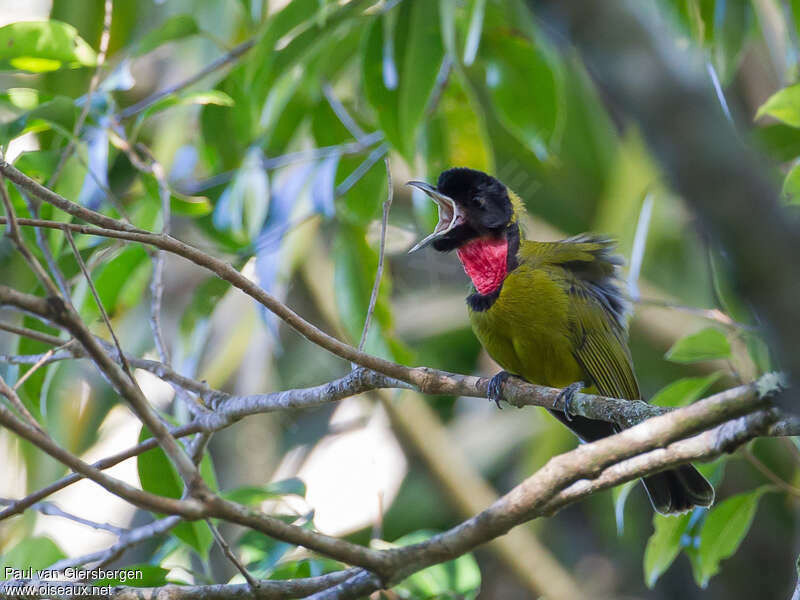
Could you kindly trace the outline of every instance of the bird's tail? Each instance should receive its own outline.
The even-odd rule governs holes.
[[[683,465],[674,469],[655,474],[641,479],[644,485],[651,503],[656,511],[662,514],[673,514],[687,511],[696,506],[710,506],[714,499],[714,490],[710,483],[691,465]]]

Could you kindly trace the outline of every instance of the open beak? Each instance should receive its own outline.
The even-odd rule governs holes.
[[[453,229],[460,221],[461,214],[457,205],[451,198],[439,192],[432,186],[424,182],[416,181],[410,181],[405,184],[414,187],[422,191],[434,201],[438,207],[438,214],[439,220],[433,232],[422,240],[408,251],[412,253],[427,246],[437,239],[443,236]]]

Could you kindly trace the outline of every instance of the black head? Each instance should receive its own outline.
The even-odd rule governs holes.
[[[438,179],[436,188],[422,182],[407,183],[422,190],[439,205],[439,221],[434,232],[414,247],[413,251],[431,243],[437,251],[448,251],[459,247],[469,240],[477,237],[502,235],[513,220],[514,209],[506,186],[494,177],[480,171],[466,168],[452,168],[441,173]]]

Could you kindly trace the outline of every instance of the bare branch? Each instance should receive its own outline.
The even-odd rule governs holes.
[[[71,567],[78,567],[94,562],[98,568],[120,558],[126,550],[138,544],[167,533],[182,521],[181,517],[172,515],[127,531],[120,532],[118,541],[108,548],[78,557],[62,559],[48,567],[53,570],[61,570]]]
[[[172,436],[148,402],[135,380],[127,375],[114,361],[87,328],[71,305],[67,304],[59,297],[55,296],[45,299],[20,293],[5,286],[0,286],[0,305],[8,304],[48,318],[58,323],[68,330],[84,348],[98,368],[109,380],[120,395],[127,400],[138,416],[157,439],[167,455],[173,462],[188,488],[196,487],[201,489],[206,486],[200,475],[182,448]]]
[[[65,511],[60,508],[52,502],[39,502],[31,506],[32,509],[37,511],[44,515],[61,517],[95,529],[107,531],[116,535],[123,535],[128,532],[123,529],[107,523],[101,523],[89,520]],[[7,506],[14,503],[12,499],[0,498],[0,505]]]

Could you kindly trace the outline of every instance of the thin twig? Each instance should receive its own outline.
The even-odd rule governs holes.
[[[335,192],[337,197],[344,195],[370,170],[375,163],[388,152],[389,146],[383,143],[371,151],[369,155],[363,160],[345,180],[336,187]]]
[[[70,300],[70,293],[69,286],[65,277],[50,249],[50,245],[42,229],[36,228],[35,235],[37,245],[40,249],[50,272],[55,279],[58,286],[65,299]],[[28,193],[21,191],[20,194],[24,199],[30,213],[33,218],[39,218],[39,212],[40,200],[31,197]]]
[[[169,367],[170,363],[169,352],[164,338],[161,323],[161,309],[164,290],[163,277],[165,258],[166,253],[162,250],[156,250],[153,260],[153,273],[151,279],[151,304],[150,317],[151,327],[155,344],[160,360]],[[162,204],[162,234],[167,236],[170,232],[171,218],[171,209],[170,205],[171,195],[166,180],[166,176],[160,163],[153,161],[151,170],[157,181]]]
[[[15,388],[11,388],[1,376],[0,379],[0,395],[4,396],[9,402],[23,417],[31,426],[35,428],[44,435],[48,435],[46,432],[36,420],[19,397]]]
[[[179,516],[171,515],[133,529],[120,531],[118,541],[108,548],[80,556],[65,558],[49,566],[53,570],[62,570],[72,567],[77,567],[96,562],[95,568],[100,568],[117,559],[127,550],[136,545],[168,532],[180,523],[183,519]]]
[[[14,391],[18,390],[30,376],[31,376],[42,366],[47,363],[49,358],[55,354],[59,350],[63,349],[72,343],[69,341],[60,346],[49,350],[43,354],[39,360],[33,364],[33,366],[25,372],[23,376],[19,378],[13,387]]]
[[[381,230],[378,263],[367,312],[360,340],[358,346],[358,351],[363,351],[378,297],[383,273],[385,254],[385,245],[389,214],[393,199],[393,187],[391,171],[388,157],[384,158],[387,176],[387,197],[383,204],[383,213],[381,225]]]
[[[118,112],[115,116],[116,120],[120,121],[125,120],[145,110],[162,99],[196,83],[208,75],[234,61],[243,55],[255,45],[255,38],[246,41],[238,45],[232,49],[226,54],[214,60],[205,67],[193,75],[184,80],[157,92],[130,106]]]
[[[111,323],[103,304],[95,287],[91,276],[75,243],[70,229],[64,229],[65,236],[71,248],[77,262],[89,287],[102,318],[112,338],[117,350],[123,368],[132,381],[135,381],[132,371]]]
[[[340,121],[359,143],[364,143],[365,133],[363,129],[359,126],[336,96],[331,85],[326,81],[321,88],[328,103]]]
[[[706,319],[714,321],[728,328],[749,331],[758,331],[757,327],[739,322],[732,319],[729,315],[718,309],[708,309],[684,305],[671,301],[654,298],[640,298],[634,301],[639,305],[667,308],[693,314]]]
[[[65,341],[60,338],[28,328],[15,326],[7,323],[0,322],[0,330],[2,330],[19,335],[45,343],[55,345],[61,345]]]
[[[788,493],[793,497],[800,498],[800,488],[795,487],[784,480],[773,471],[759,459],[745,446],[740,449],[740,454],[757,470],[780,489]]]
[[[638,282],[646,246],[646,242],[648,234],[653,205],[653,193],[647,193],[644,199],[637,224],[635,234],[631,256],[628,280],[628,292],[630,296],[634,301],[638,301],[640,297]]]
[[[26,261],[37,278],[49,294],[55,297],[59,297],[59,291],[39,262],[26,246],[18,226],[17,218],[6,187],[5,178],[0,175],[0,195],[6,214],[6,222],[8,226],[8,235],[17,249]]]
[[[234,565],[242,575],[250,586],[251,590],[255,591],[258,587],[258,582],[249,572],[237,557],[214,524],[211,519],[206,519],[206,523],[211,531],[216,541],[225,555]]]
[[[98,530],[104,530],[119,536],[125,534],[128,530],[107,523],[103,523],[92,521],[65,511],[60,508],[52,502],[39,502],[30,507],[44,515],[61,517]],[[4,506],[13,505],[16,501],[5,498],[0,498],[0,505]]]
[[[98,85],[107,54],[110,38],[113,8],[113,0],[105,0],[103,26],[99,44],[99,49],[96,68],[91,80],[88,91],[85,97],[83,108],[73,128],[72,134],[53,172],[48,180],[47,187],[53,187],[57,181],[66,162],[74,150],[75,146],[75,141],[79,135],[91,108],[92,97]]]
[[[287,166],[297,163],[318,161],[333,156],[339,156],[359,154],[363,152],[374,144],[382,140],[384,136],[380,130],[365,135],[361,141],[352,142],[292,152],[273,157],[265,157],[260,164],[264,170],[271,170]],[[198,194],[208,189],[225,183],[231,180],[237,171],[235,169],[220,173],[203,180],[195,182],[180,188],[181,192],[188,195]]]

